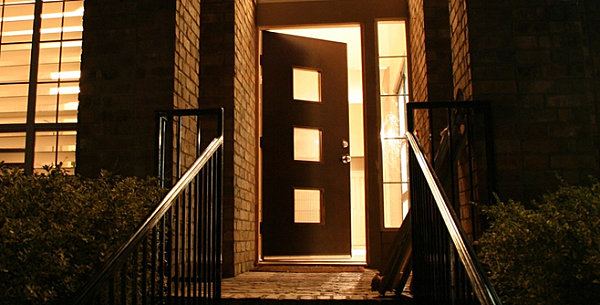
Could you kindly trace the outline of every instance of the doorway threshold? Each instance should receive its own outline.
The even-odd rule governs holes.
[[[259,265],[345,265],[366,266],[366,261],[362,260],[353,260],[350,258],[331,257],[313,256],[308,257],[304,256],[294,257],[289,256],[287,257],[266,257],[259,261]]]
[[[366,266],[366,249],[358,248],[354,248],[351,255],[309,255],[287,256],[265,256],[259,262],[259,264],[269,265],[353,265]]]

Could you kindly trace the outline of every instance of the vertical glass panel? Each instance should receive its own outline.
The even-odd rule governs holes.
[[[23,5],[17,5],[5,6],[4,11],[2,34],[2,43],[15,42],[26,42],[32,40],[33,28],[33,22],[34,4],[25,4]]]
[[[65,8],[63,30],[63,39],[82,39],[83,25],[82,19],[84,12],[83,1],[71,1],[69,2],[65,2]]]
[[[321,202],[322,198],[320,190],[310,189],[294,189],[294,223],[321,223]]]
[[[314,128],[302,128],[294,127],[293,131],[294,149],[294,160],[298,161],[302,161],[321,162],[321,130]]]
[[[63,20],[63,1],[60,2],[48,2],[44,3],[42,8],[43,14],[42,13],[41,34],[41,41],[56,40],[61,40],[61,31]]]
[[[387,228],[396,228],[400,227],[406,214],[405,207],[408,207],[408,203],[410,198],[408,183],[396,183],[392,184],[384,184],[383,191],[384,189],[384,226]]]
[[[2,161],[8,165],[21,165],[24,163],[25,155],[25,132],[20,132],[18,133],[0,133],[0,161]]]
[[[404,88],[405,79],[407,74],[406,71],[406,57],[399,57],[395,58],[380,58],[379,62],[380,78],[380,95],[394,95],[401,94]]]
[[[407,55],[405,21],[383,21],[377,23],[378,41],[378,46],[379,56],[403,56]]]
[[[1,53],[0,54],[0,82],[27,82],[29,79],[30,62],[31,52],[31,43],[25,43],[23,44],[16,44],[2,45],[0,48]]]
[[[384,194],[384,205],[383,209],[384,227],[389,228],[396,228],[400,226],[409,206],[408,187],[409,180],[408,169],[408,145],[405,137],[406,127],[406,114],[405,105],[408,99],[406,30],[404,21],[385,21],[377,23],[379,77],[380,83],[381,127],[382,159]]]
[[[60,47],[60,42],[54,42],[50,43],[40,43],[40,49],[38,77],[38,81],[51,81],[52,79],[51,75],[56,75],[59,71]]]
[[[18,84],[16,85],[0,85],[0,123],[8,124],[13,123],[26,123],[28,84]]]
[[[76,131],[61,131],[59,132],[37,132],[35,142],[36,140],[34,159],[34,170],[41,171],[45,165],[55,165],[62,162],[62,168],[70,172],[74,172],[75,160]]]
[[[321,102],[321,87],[320,72],[316,70],[307,69],[301,68],[293,68],[293,99],[298,100],[314,102]]]

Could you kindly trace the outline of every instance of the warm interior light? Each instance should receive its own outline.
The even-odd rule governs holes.
[[[43,34],[60,33],[61,31],[66,33],[69,32],[82,32],[83,30],[83,26],[72,26],[70,27],[66,27],[46,28],[41,30],[42,35]]]
[[[49,19],[67,17],[82,17],[84,13],[84,8],[83,6],[78,9],[73,11],[61,13],[57,13],[43,14],[41,16],[42,19]],[[31,15],[23,15],[19,16],[14,16],[10,17],[0,18],[0,22],[7,22],[22,21],[33,20],[35,16]]]
[[[76,79],[80,78],[81,72],[79,71],[66,71],[62,72],[52,72],[51,75],[51,79],[55,80],[64,79]]]
[[[77,86],[70,86],[70,87],[50,88],[50,92],[49,93],[50,95],[65,94],[77,94],[80,92],[80,88]]]
[[[14,31],[6,32],[2,32],[2,36],[16,36],[27,35],[31,35],[33,34],[33,30],[23,30],[19,31]]]
[[[62,46],[63,48],[72,47],[81,47],[82,45],[82,41],[80,40],[76,40],[78,41],[66,41],[62,42]],[[49,43],[44,43],[40,44],[40,48],[43,49],[58,48],[61,46],[61,42],[53,42]]]
[[[79,102],[75,101],[76,102],[69,102],[64,104],[63,106],[63,110],[77,110]]]
[[[84,8],[83,6],[78,9],[74,11],[66,12],[62,13],[58,13],[42,14],[42,19],[62,18],[63,17],[82,17],[84,13]]]

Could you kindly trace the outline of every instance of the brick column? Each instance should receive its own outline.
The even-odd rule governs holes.
[[[96,176],[102,168],[119,174],[143,176],[155,174],[155,111],[161,109],[169,109],[173,107],[174,80],[174,42],[175,0],[134,0],[130,1],[104,0],[102,1],[86,1],[85,6],[80,102],[78,118],[77,157],[77,172],[84,175]]]
[[[256,95],[256,56],[257,44],[256,27],[254,22],[255,6],[253,0],[204,0],[202,4],[201,21],[201,49],[200,86],[201,106],[220,106],[225,108],[225,143],[224,201],[224,242],[223,271],[225,276],[233,276],[248,270],[254,265],[256,254],[256,203],[257,185],[256,176],[257,156],[256,130],[257,126],[256,115],[257,104]]]

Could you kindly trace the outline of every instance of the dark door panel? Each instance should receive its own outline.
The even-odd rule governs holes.
[[[263,54],[261,59],[263,76],[263,134],[262,143],[263,169],[263,222],[262,226],[263,256],[292,255],[350,255],[351,249],[350,208],[350,165],[341,161],[343,156],[349,154],[349,147],[342,142],[348,141],[348,105],[346,45],[342,43],[273,33],[264,31],[263,36]],[[293,72],[294,68],[306,69],[320,75],[320,103],[293,99]],[[300,128],[309,134],[320,135],[320,157],[318,161],[294,161],[294,128]],[[306,219],[303,211],[295,212],[296,201],[312,207],[319,205],[318,212],[308,212]],[[312,140],[305,143],[313,145]]]

